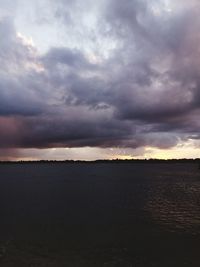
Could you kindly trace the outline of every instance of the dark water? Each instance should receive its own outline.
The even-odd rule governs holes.
[[[0,165],[0,266],[4,267],[45,266],[98,266],[147,267],[154,266],[159,267],[200,266],[200,174],[195,163],[145,164],[107,164],[99,163],[97,164],[44,164]]]

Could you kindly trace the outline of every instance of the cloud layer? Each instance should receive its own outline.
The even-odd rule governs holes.
[[[113,147],[135,148],[146,147],[169,148],[192,139],[199,139],[200,125],[199,119],[200,111],[200,67],[199,63],[200,53],[199,45],[200,37],[199,30],[200,24],[199,1],[161,0],[157,1],[133,0],[119,1],[115,0],[99,1],[65,1],[59,0],[55,2],[50,0],[38,1],[30,1],[32,13],[27,22],[27,27],[21,32],[20,25],[30,13],[30,9],[23,0],[14,3],[7,1],[0,1],[0,62],[1,66],[0,75],[0,148],[17,148],[94,147],[108,148]],[[15,17],[10,16],[15,9]],[[41,5],[46,8],[41,9]],[[34,35],[36,40],[34,45]]]

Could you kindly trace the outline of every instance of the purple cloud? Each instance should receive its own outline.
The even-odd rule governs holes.
[[[0,147],[9,148],[40,148],[63,147],[127,147],[136,148],[146,146],[165,148],[172,147],[189,138],[199,138],[200,125],[196,122],[200,112],[200,71],[198,59],[200,54],[198,45],[200,37],[199,33],[200,20],[196,2],[186,3],[181,9],[177,2],[177,7],[172,11],[168,11],[161,1],[126,1],[122,2],[113,0],[102,2],[97,12],[92,3],[87,2],[88,8],[92,14],[89,22],[97,29],[94,34],[88,25],[84,38],[84,27],[76,23],[76,14],[85,14],[85,8],[77,0],[76,3],[60,1],[56,4],[50,4],[54,13],[50,19],[63,26],[68,21],[68,31],[83,37],[84,46],[80,44],[68,46],[60,45],[49,47],[48,51],[42,53],[35,47],[27,42],[17,31],[11,19],[0,19],[0,61],[1,65],[0,76]],[[100,52],[96,52],[93,48],[89,49],[92,42],[99,47]],[[109,50],[103,43],[111,44]],[[98,43],[102,37],[102,44]]]

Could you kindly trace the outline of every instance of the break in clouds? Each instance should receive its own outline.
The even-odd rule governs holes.
[[[137,149],[144,147],[170,148],[192,139],[199,140],[200,124],[199,120],[200,110],[200,66],[199,62],[200,54],[200,6],[199,1],[168,0],[105,0],[95,1],[89,0],[83,1],[59,0],[27,1],[23,0],[9,1],[0,0],[0,148],[16,151],[21,148],[92,147],[109,148],[116,147]]]

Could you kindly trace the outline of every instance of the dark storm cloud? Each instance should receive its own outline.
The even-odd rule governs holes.
[[[197,119],[200,112],[200,73],[199,60],[200,52],[198,44],[200,40],[200,35],[198,31],[200,25],[199,12],[197,8],[197,2],[185,3],[180,9],[180,4],[177,0],[177,7],[171,12],[167,10],[162,1],[122,1],[111,0],[103,2],[99,7],[95,25],[96,31],[94,41],[102,40],[99,53],[79,47],[52,47],[45,53],[39,54],[36,48],[16,33],[16,29],[10,19],[0,19],[0,61],[2,68],[0,72],[0,147],[11,147],[39,148],[50,147],[80,147],[85,146],[112,147],[116,146],[135,148],[145,146],[150,146],[164,148],[172,147],[192,136],[197,136],[200,129]],[[77,15],[83,14],[95,4],[87,0],[85,8],[78,0],[76,2],[60,1],[56,4],[46,1],[53,6],[54,14],[51,19],[62,19],[69,24],[74,35],[76,31],[82,36],[90,31],[80,25],[76,26]],[[108,52],[102,42],[112,45]],[[87,38],[93,36],[89,34]]]
[[[7,119],[2,122],[3,125],[6,125],[1,132],[0,139],[1,140],[0,147],[34,148],[67,147],[80,147],[85,146],[106,148],[111,147],[137,148],[143,146],[151,146],[163,148],[168,148],[177,144],[178,142],[178,137],[174,134],[169,134],[163,133],[161,136],[159,132],[153,132],[138,130],[138,127],[133,126],[131,122],[121,123],[118,121],[113,119],[112,121],[103,119],[99,119],[97,123],[94,116],[88,118],[77,118],[76,123],[70,118],[49,118],[44,117],[28,119],[16,119],[13,121]],[[10,133],[7,135],[7,130]],[[12,138],[13,134],[15,138]]]

